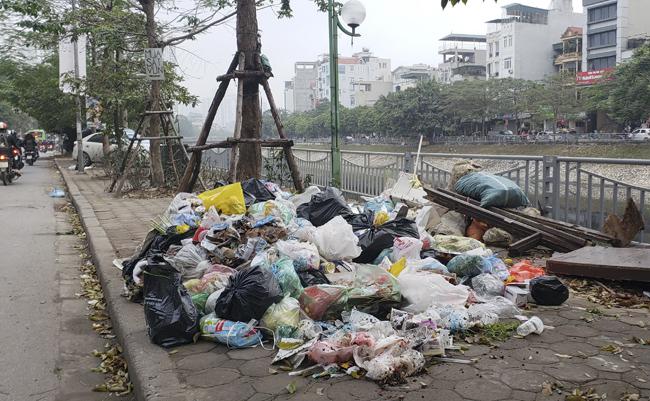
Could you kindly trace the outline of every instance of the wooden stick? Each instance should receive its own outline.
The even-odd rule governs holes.
[[[236,70],[232,73],[223,75],[217,77],[217,81],[220,82],[237,78],[238,79],[258,79],[264,77],[268,77],[270,75],[262,71],[257,71],[243,70],[244,66],[239,66],[240,70]]]
[[[204,145],[206,142],[216,115],[218,109],[226,93],[230,81],[226,80],[221,82],[216,92],[209,109],[207,115],[196,143],[197,146]],[[191,192],[196,182],[200,171],[201,157],[201,152],[193,152],[188,163],[178,188],[178,192]],[[235,54],[227,72],[230,73],[237,67],[238,58],[238,54]]]
[[[242,120],[243,94],[244,80],[240,77],[238,80],[237,103],[236,108],[236,116],[235,127],[233,137],[237,141],[241,136]],[[239,160],[239,144],[235,142],[231,148],[228,179],[232,183],[236,181],[237,173],[237,164]],[[239,55],[239,67],[242,71],[245,67],[245,56],[242,51]]]
[[[242,143],[251,144],[258,144],[263,147],[281,147],[285,148],[293,146],[293,140],[285,139],[271,139],[243,138],[236,139],[234,138],[229,138],[225,140],[199,146],[190,147],[186,148],[188,152],[200,152],[211,149],[218,148],[232,148],[234,145]]]
[[[117,175],[113,179],[109,187],[108,192],[113,192],[114,188],[117,183],[122,177],[127,166],[127,162],[134,143],[139,135],[140,131],[142,128],[144,122],[145,116],[141,115],[135,132],[128,145],[127,150],[121,163],[120,168]]]
[[[303,182],[291,148],[285,147],[283,151],[286,161],[291,173],[295,189],[299,192],[303,192],[304,190]],[[262,84],[269,103],[269,104],[280,138],[286,140],[287,138],[284,132],[284,128],[282,123],[267,79],[263,79]]]

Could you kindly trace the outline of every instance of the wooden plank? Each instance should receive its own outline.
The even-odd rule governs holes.
[[[601,278],[615,280],[650,282],[650,248],[616,248],[595,246],[582,248],[569,253],[555,256],[548,260],[546,266],[547,271],[556,274],[568,275],[592,278]]]
[[[509,256],[517,257],[522,256],[526,253],[525,252],[535,247],[541,243],[543,239],[543,236],[541,232],[537,232],[529,236],[524,238],[518,241],[511,244],[508,252]]]
[[[293,140],[283,139],[268,139],[246,138],[241,138],[237,139],[233,138],[227,138],[226,140],[198,146],[190,147],[186,148],[188,152],[200,152],[211,149],[218,148],[232,148],[235,144],[242,143],[251,143],[258,144],[263,147],[289,147],[294,145]]]

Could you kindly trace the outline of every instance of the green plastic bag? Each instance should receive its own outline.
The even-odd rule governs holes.
[[[208,298],[210,294],[203,293],[199,293],[191,296],[192,301],[201,314],[205,314],[205,306]]]
[[[480,202],[482,207],[487,207],[491,206],[513,208],[529,205],[529,200],[516,183],[504,177],[482,172],[476,172],[464,176],[459,179],[454,188],[456,192],[462,195],[467,196]]]
[[[297,299],[287,296],[277,303],[270,306],[262,318],[261,322],[263,326],[275,332],[281,331],[283,335],[293,332],[298,327],[300,320],[300,305]]]
[[[274,263],[271,269],[279,283],[284,295],[298,298],[304,290],[299,277],[295,270],[294,265],[292,260],[287,258],[281,258],[275,263]]]

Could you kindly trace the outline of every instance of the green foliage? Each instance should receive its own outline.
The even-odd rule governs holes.
[[[590,110],[604,110],[615,120],[623,124],[639,125],[650,117],[650,42],[636,50],[633,57],[618,66],[611,77],[607,77],[594,86],[585,89],[583,94]]]
[[[575,83],[575,76],[570,73],[563,73],[551,76],[544,80],[541,85],[536,85],[531,88],[529,95],[532,104],[537,112],[536,115],[537,119],[547,119],[551,118],[555,121],[562,119],[573,119],[577,118],[580,112],[585,111],[582,102],[577,93],[577,89]],[[552,128],[555,130],[555,123]]]

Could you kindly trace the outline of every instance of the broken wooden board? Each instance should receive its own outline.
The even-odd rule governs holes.
[[[644,223],[642,215],[632,198],[629,198],[627,202],[626,208],[622,219],[613,214],[608,215],[604,223],[603,232],[612,236],[620,241],[620,246],[624,247],[628,246],[637,234],[640,231],[644,230]]]
[[[551,273],[591,278],[601,278],[615,280],[650,282],[650,248],[616,248],[595,246],[593,247],[585,247],[565,254],[554,256],[546,262],[546,270]]]

